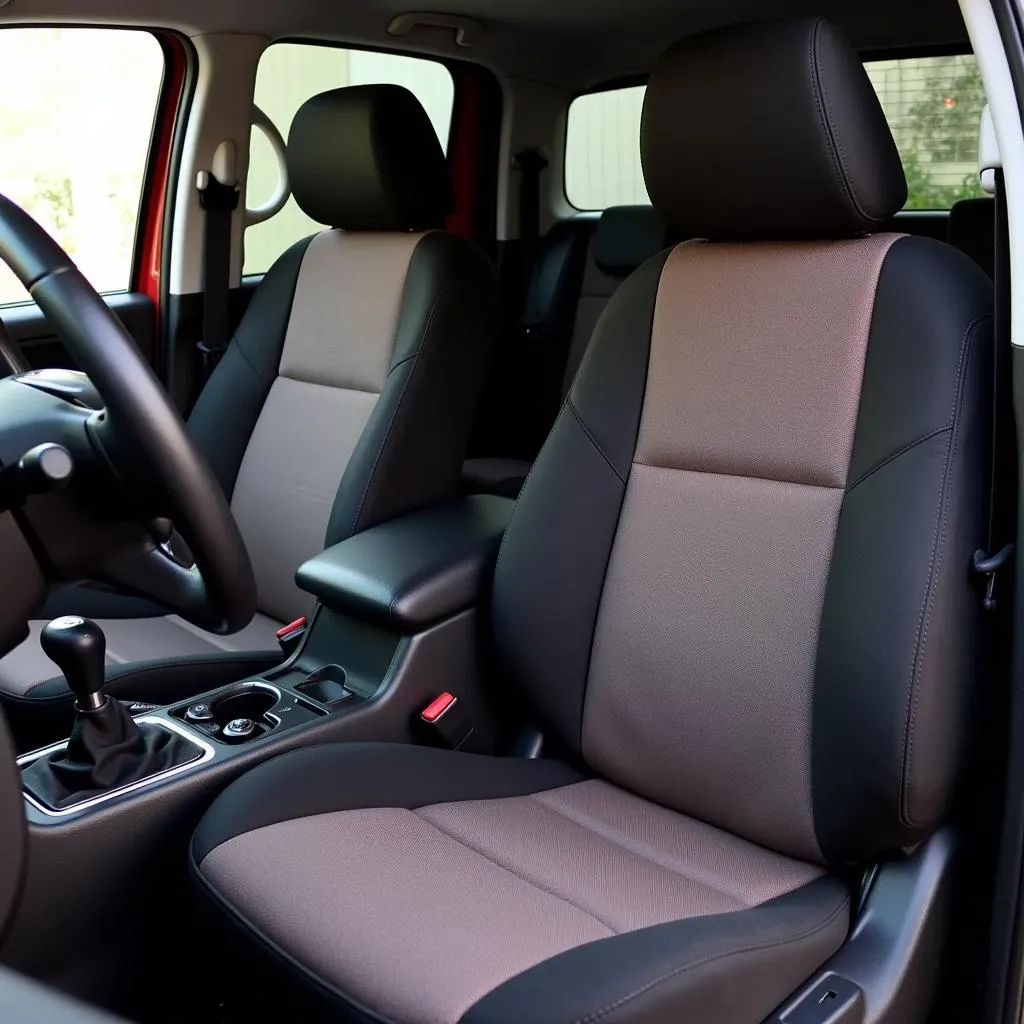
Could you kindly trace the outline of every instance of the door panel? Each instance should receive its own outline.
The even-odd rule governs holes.
[[[72,359],[39,307],[34,302],[0,307],[0,314],[11,335],[33,368],[61,367],[76,368]],[[106,301],[136,342],[145,358],[153,365],[157,365],[156,341],[157,337],[156,311],[152,300],[146,295],[125,292],[106,295]]]

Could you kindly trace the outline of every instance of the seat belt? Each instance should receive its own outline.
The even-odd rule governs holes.
[[[201,355],[200,388],[206,383],[230,341],[230,282],[232,239],[232,218],[240,203],[240,189],[237,184],[227,184],[219,180],[216,171],[200,171],[197,177],[197,189],[205,215],[203,275],[203,318],[202,339],[196,344]],[[221,171],[222,175],[230,180],[232,173]],[[219,161],[215,158],[215,169]]]
[[[539,236],[540,216],[540,175],[548,166],[548,160],[536,149],[526,149],[515,155],[513,162],[520,172],[519,207],[519,234],[522,257],[522,280],[524,301],[531,279]]]
[[[1010,263],[1007,206],[1002,169],[995,169],[995,292],[992,403],[992,445],[990,475],[990,498],[986,544],[988,549],[976,551],[973,558],[973,570],[986,581],[983,604],[986,611],[993,612],[998,606],[996,585],[999,572],[1010,564],[1014,549],[1013,543],[1001,543],[1002,539],[1012,536],[1014,516],[1005,510],[1015,508],[1017,464],[1010,384],[1010,376],[1006,371],[1006,363],[1010,356]]]

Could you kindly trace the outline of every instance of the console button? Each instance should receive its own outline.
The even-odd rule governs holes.
[[[233,739],[242,739],[253,735],[257,730],[256,724],[253,720],[246,718],[236,718],[227,723],[224,727],[223,734],[226,738]]]
[[[205,703],[199,703],[189,707],[185,714],[186,721],[200,723],[205,723],[213,721],[214,717],[213,711],[209,705]]]

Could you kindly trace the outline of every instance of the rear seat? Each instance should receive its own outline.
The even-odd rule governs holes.
[[[627,276],[670,243],[663,218],[650,206],[623,206],[606,209],[590,233],[588,222],[575,220],[558,225],[545,241],[531,285],[521,337],[538,341],[543,347],[527,386],[534,391],[535,401],[530,407],[535,423],[524,413],[513,426],[528,436],[526,452],[521,453],[473,457],[464,462],[463,475],[465,491],[517,497],[541,444],[549,431],[579,367],[596,324],[609,299]],[[567,229],[576,231],[576,243],[589,238],[581,273],[571,267],[572,249],[565,236]],[[548,315],[559,308],[569,309],[569,317]]]
[[[991,196],[959,200],[950,211],[948,225],[948,241],[978,263],[990,277],[994,277],[995,245],[995,201]]]

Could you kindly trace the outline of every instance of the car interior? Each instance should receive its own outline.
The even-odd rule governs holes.
[[[0,1021],[14,1022],[348,1021],[409,1024],[1012,1024],[1024,1016],[1024,625],[1015,599],[1024,355],[1024,4],[1019,0],[564,0],[452,0],[422,12],[392,0],[8,0],[0,6],[0,527]]]

